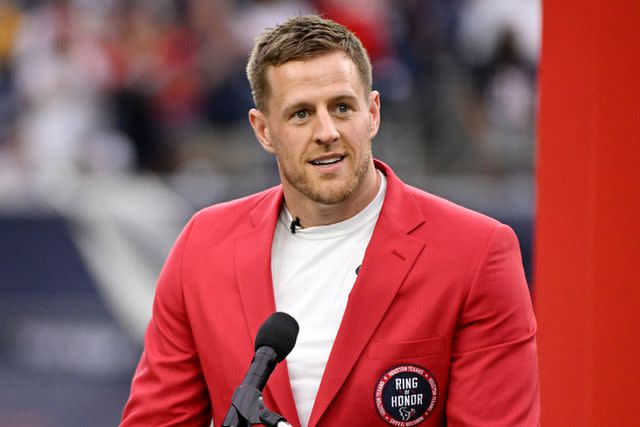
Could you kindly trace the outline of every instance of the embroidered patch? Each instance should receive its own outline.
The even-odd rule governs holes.
[[[374,390],[374,403],[380,417],[390,425],[401,427],[407,427],[414,426],[427,419],[435,407],[438,396],[438,388],[435,379],[428,370],[416,365],[400,365],[389,369],[381,376]]]

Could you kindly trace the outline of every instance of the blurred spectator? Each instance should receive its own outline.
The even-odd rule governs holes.
[[[391,54],[393,42],[390,14],[390,3],[386,0],[352,0],[347,2],[339,0],[315,0],[314,4],[318,10],[322,11],[326,17],[334,20],[346,26],[360,38],[374,64],[381,59]]]
[[[497,126],[518,130],[523,130],[527,127],[532,125],[535,90],[535,75],[536,69],[535,64],[527,62],[526,58],[518,51],[513,31],[507,28],[501,35],[495,48],[494,54],[488,62],[477,70],[479,80],[477,83],[479,91],[484,94],[487,101],[487,106],[486,110],[489,121]]]
[[[22,108],[19,126],[20,150],[25,166],[37,181],[54,185],[58,180],[65,179],[84,169],[119,169],[127,167],[129,155],[127,141],[109,133],[109,126],[103,115],[101,92],[103,86],[108,79],[109,70],[105,55],[95,36],[97,30],[90,26],[95,22],[84,15],[91,10],[78,10],[65,0],[45,4],[32,10],[25,16],[23,28],[16,41],[15,62],[15,77]]]
[[[198,72],[198,56],[196,40],[192,31],[187,25],[186,17],[176,11],[161,16],[156,21],[156,42],[151,53],[154,57],[152,61],[151,77],[155,86],[154,91],[153,102],[158,120],[168,128],[178,128],[192,126],[198,114],[201,90],[201,84]]]
[[[538,1],[524,1],[517,4],[492,0],[475,0],[467,3],[463,10],[460,37],[464,63],[472,78],[467,100],[467,124],[475,146],[473,154],[481,166],[480,171],[500,174],[531,170],[533,166],[534,125],[536,98],[536,71],[538,58],[540,6]]]
[[[0,0],[0,150],[7,149],[10,142],[13,138],[13,134],[17,110],[17,102],[14,85],[12,58],[15,44],[15,40],[19,31],[22,18],[21,11],[6,0]]]
[[[244,119],[247,109],[252,104],[244,71],[246,52],[246,47],[236,36],[234,32],[234,2],[226,0],[190,0],[188,10],[190,25],[198,42],[200,75],[203,84],[202,97],[202,115],[205,121],[213,125],[221,126],[233,124],[237,119]]]
[[[232,30],[235,37],[240,42],[245,54],[251,49],[257,36],[261,34],[264,29],[269,27],[273,27],[293,16],[309,13],[313,11],[312,7],[307,1],[301,0],[250,0],[245,2],[240,2],[233,16]]]
[[[0,0],[0,196],[7,192],[9,187],[13,188],[17,177],[15,160],[17,156],[16,131],[16,124],[18,113],[18,101],[15,86],[12,60],[16,37],[20,30],[22,15],[20,10],[7,0]]]
[[[464,130],[460,123],[460,113],[456,100],[456,96],[460,72],[455,44],[460,21],[459,17],[462,0],[402,0],[394,5],[396,27],[401,28],[399,47],[403,61],[409,65],[413,82],[411,89],[410,103],[404,108],[398,120],[408,120],[408,126],[413,127],[421,139],[426,157],[424,162],[428,171],[434,173],[453,170],[459,162],[467,140]]]
[[[405,60],[399,54],[398,50],[402,47],[404,34],[403,27],[392,7],[392,3],[388,0],[353,0],[348,2],[337,0],[315,0],[314,5],[323,15],[344,25],[358,36],[367,50],[371,59],[373,71],[375,86],[383,94],[382,99],[383,104],[404,101],[409,97],[413,89],[413,78]]]
[[[171,154],[163,135],[164,118],[174,119],[171,115],[172,106],[179,111],[181,99],[172,105],[171,101],[158,94],[164,86],[163,83],[171,78],[167,74],[173,71],[169,66],[167,70],[161,70],[161,39],[162,35],[161,28],[150,2],[137,2],[133,4],[122,3],[113,11],[112,18],[114,30],[110,34],[113,61],[118,65],[118,77],[111,88],[111,100],[116,125],[134,144],[136,168],[141,171],[166,172],[173,169]],[[155,110],[154,101],[156,96],[164,101]],[[177,116],[182,112],[176,111]]]
[[[272,27],[292,16],[312,12],[311,6],[305,0],[249,0],[236,3],[234,8],[228,6],[219,8],[216,12],[222,12],[226,19],[221,23],[220,14],[216,22],[220,25],[216,35],[223,37],[209,46],[210,50],[214,45],[216,50],[221,51],[228,61],[226,69],[221,69],[220,65],[215,66],[217,79],[208,88],[206,95],[206,116],[211,123],[223,126],[233,124],[245,119],[248,109],[254,106],[245,72],[247,54],[253,45],[254,39],[261,33],[264,28]],[[208,69],[214,68],[212,62],[219,62],[213,55],[209,55]]]
[[[537,63],[540,43],[541,4],[540,0],[522,0],[515,2],[499,0],[466,0],[461,4],[460,17],[461,22],[459,34],[460,45],[467,62],[471,64],[486,62],[493,55],[495,48],[506,29],[511,29],[515,36],[514,40],[518,51],[528,63]]]

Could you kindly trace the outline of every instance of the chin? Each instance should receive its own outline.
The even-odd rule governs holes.
[[[304,192],[307,197],[316,202],[328,205],[334,205],[339,204],[349,199],[352,195],[356,186],[356,183],[341,183],[335,186],[328,186],[330,185],[320,183],[318,186],[310,191]]]
[[[313,201],[323,204],[328,205],[336,205],[341,203],[345,201],[350,197],[350,193],[332,193],[328,194],[315,194],[314,197],[311,197]]]

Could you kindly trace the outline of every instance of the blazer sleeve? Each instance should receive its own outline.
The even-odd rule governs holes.
[[[182,266],[189,237],[197,217],[194,217],[181,233],[171,251],[159,276],[153,305],[152,316],[145,335],[144,350],[133,378],[129,399],[125,406],[120,427],[146,426],[178,426],[196,427],[209,426],[211,421],[211,409],[207,389],[186,311],[182,284]]]
[[[452,362],[446,412],[449,427],[495,427],[499,426],[522,427],[538,426],[540,407],[536,340],[536,323],[529,293],[523,271],[517,239],[512,230],[504,225],[498,225],[487,244],[470,286],[452,343]]]

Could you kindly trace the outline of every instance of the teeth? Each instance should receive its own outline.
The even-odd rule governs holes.
[[[342,159],[340,158],[331,158],[333,159],[328,159],[318,160],[312,161],[313,164],[318,165],[328,165],[336,163]]]

